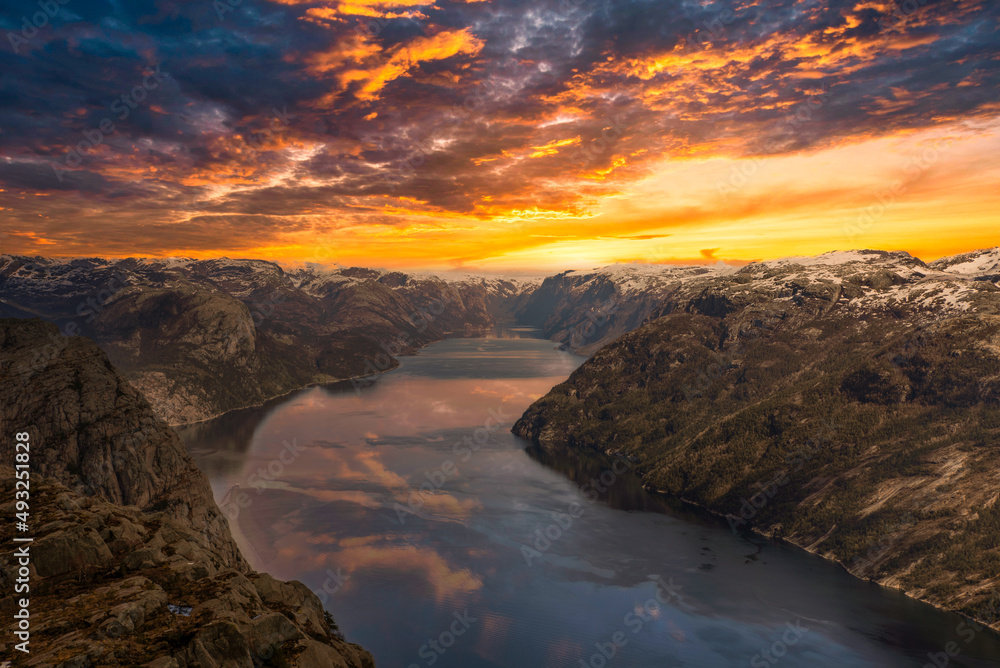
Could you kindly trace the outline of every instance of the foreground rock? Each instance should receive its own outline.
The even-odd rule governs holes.
[[[729,518],[731,526],[782,538],[844,565],[851,572],[1000,628],[996,614],[1000,582],[1000,296],[996,249],[928,265],[903,253],[857,252],[750,265],[734,274],[686,283],[661,303],[645,325],[597,352],[567,380],[529,408],[513,431],[542,445],[594,449],[628,455],[649,488],[693,502]]]
[[[0,390],[2,423],[31,435],[31,602],[32,620],[31,655],[20,657],[24,666],[152,666],[156,668],[198,668],[267,666],[350,667],[373,666],[369,653],[344,641],[315,595],[299,582],[284,583],[250,569],[230,535],[228,524],[213,499],[207,479],[192,463],[175,433],[153,415],[150,407],[91,340],[63,337],[58,348],[45,349],[56,326],[35,320],[0,320],[0,374],[6,381]],[[16,562],[10,549],[0,554],[0,586],[7,597],[0,602],[3,611],[12,611]],[[15,510],[13,469],[0,467],[0,510],[13,517]],[[10,522],[4,525],[3,545],[12,546]],[[13,646],[6,644],[0,654],[13,656]]]

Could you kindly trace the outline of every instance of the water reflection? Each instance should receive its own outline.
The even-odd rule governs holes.
[[[671,501],[665,497],[648,493],[643,487],[640,479],[634,472],[634,464],[626,459],[615,460],[595,452],[550,447],[546,448],[530,445],[524,451],[531,459],[562,474],[579,486],[596,490],[599,499],[613,508],[628,511],[671,512],[684,512],[683,504]],[[612,485],[602,485],[600,478],[610,470],[614,473],[622,468],[626,471],[615,474]],[[692,520],[701,519],[702,515],[691,513]]]
[[[646,493],[620,462],[613,477],[600,478],[615,464],[594,454],[531,449],[507,431],[527,406],[571,373],[582,359],[556,350],[550,342],[527,337],[456,339],[434,344],[362,389],[347,385],[307,388],[259,409],[243,411],[185,430],[183,436],[231,517],[235,535],[254,566],[281,577],[301,580],[318,592],[349,638],[371,649],[379,666],[597,666],[695,666],[772,665],[763,655],[792,627],[808,629],[783,651],[782,666],[919,666],[953,639],[957,618],[853,578],[834,565],[781,545],[757,544],[732,534],[724,524]],[[981,658],[1000,655],[995,636],[980,633],[949,665],[992,665]],[[663,596],[660,582],[677,583],[677,596]]]

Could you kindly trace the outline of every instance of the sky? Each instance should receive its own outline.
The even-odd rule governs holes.
[[[600,0],[161,0],[0,0],[0,245],[5,253],[52,256],[256,257],[284,262],[489,271],[557,270],[621,262],[737,262],[856,248],[903,249],[925,260],[998,244],[1000,212],[1000,3],[983,0],[720,0],[716,2]]]

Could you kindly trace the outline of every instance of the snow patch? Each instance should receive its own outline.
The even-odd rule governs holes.
[[[943,258],[931,263],[931,267],[950,273],[975,276],[1000,273],[1000,246],[989,249],[983,249],[971,252]]]

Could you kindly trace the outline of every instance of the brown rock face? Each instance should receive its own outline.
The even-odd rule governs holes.
[[[478,332],[512,317],[512,310],[529,286],[521,282],[479,279],[458,282],[357,268],[328,271],[308,267],[288,273],[274,263],[258,260],[63,260],[0,255],[0,317],[41,318],[58,324],[66,333],[93,338],[116,366],[147,398],[155,413],[173,425],[200,421],[234,409],[257,404],[308,384],[369,375],[395,367],[396,357],[455,332]]]
[[[300,583],[285,583],[251,571],[230,535],[228,523],[214,501],[207,478],[195,467],[175,433],[154,415],[148,403],[111,364],[90,339],[60,337],[54,325],[35,320],[0,320],[1,423],[30,434],[31,506],[31,654],[18,657],[24,666],[153,666],[159,668],[253,667],[262,665],[371,667],[373,658],[361,648],[342,641],[316,596]],[[11,549],[0,553],[0,609],[12,611],[17,562]],[[14,473],[7,461],[0,463],[0,507],[10,518],[14,512]],[[8,632],[0,642],[0,657],[15,655]],[[192,608],[189,616],[175,614],[167,604]],[[3,546],[11,546],[10,523],[4,524]]]
[[[0,411],[4,424],[18,425],[17,429],[29,432],[35,445],[31,457],[32,471],[88,496],[95,496],[116,504],[168,511],[174,517],[185,519],[219,546],[229,565],[243,569],[247,568],[229,533],[228,525],[215,503],[207,480],[194,465],[176,434],[152,413],[148,403],[112,365],[102,351],[89,338],[60,336],[55,326],[41,321],[0,320],[0,373],[6,379],[5,400]]]
[[[590,449],[629,456],[648,488],[690,501],[729,518],[734,530],[750,529],[787,540],[844,565],[852,574],[904,590],[908,595],[963,613],[1000,629],[1000,502],[1000,291],[993,274],[995,251],[959,258],[969,274],[941,272],[907,255],[864,251],[828,254],[807,263],[780,261],[751,265],[731,275],[692,281],[674,293],[643,325],[595,353],[565,381],[533,404],[513,427],[514,433],[547,447]]]

